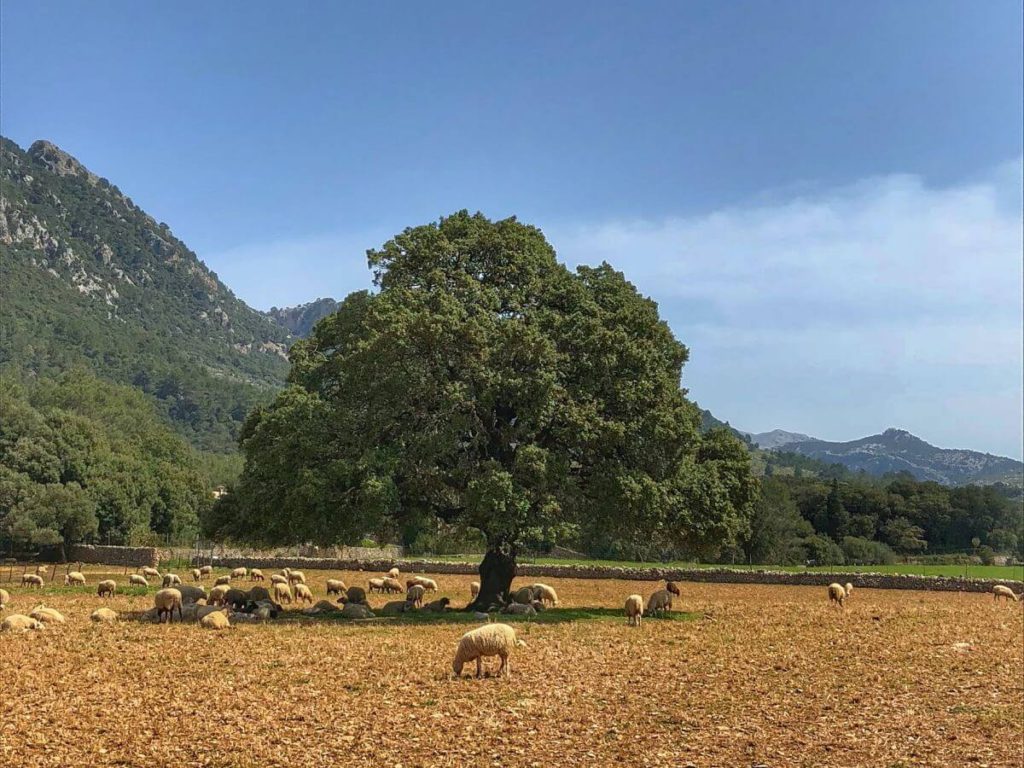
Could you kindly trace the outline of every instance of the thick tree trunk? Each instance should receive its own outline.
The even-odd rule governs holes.
[[[486,611],[494,605],[500,605],[507,601],[512,582],[516,572],[516,549],[512,547],[499,545],[488,549],[479,567],[480,581],[480,591],[476,599],[467,606],[467,610]]]

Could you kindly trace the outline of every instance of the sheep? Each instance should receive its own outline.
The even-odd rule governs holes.
[[[370,578],[368,581],[368,593],[379,592],[384,592],[384,579],[378,578]]]
[[[129,578],[129,584],[132,586],[137,586],[148,587],[148,582],[145,577],[138,574],[132,574]]]
[[[533,587],[523,587],[510,594],[511,602],[526,605],[532,604],[536,597]]]
[[[830,605],[837,604],[841,609],[844,605],[846,595],[844,587],[838,583],[833,583],[828,586],[827,591]]]
[[[277,574],[273,574],[271,577],[271,584],[287,584],[288,582],[287,577],[283,575]]]
[[[22,574],[21,581],[22,586],[34,586],[37,588],[42,588],[44,584],[43,580],[38,574]]]
[[[0,632],[38,630],[42,630],[44,627],[43,623],[33,618],[19,614],[12,614],[3,620],[0,624]]]
[[[216,611],[203,616],[200,620],[200,625],[204,628],[218,631],[230,628],[231,624],[226,614],[220,611]]]
[[[303,613],[309,615],[316,615],[322,613],[335,613],[339,611],[336,605],[327,600],[320,600],[314,605],[303,609]]]
[[[271,593],[266,587],[260,586],[254,586],[247,592],[247,600],[251,602],[258,602],[262,600],[270,601],[271,597]]]
[[[142,576],[148,579],[151,578],[157,579],[161,578],[160,572],[155,568],[148,566],[142,566],[141,569]]]
[[[482,661],[484,657],[497,656],[502,660],[497,674],[511,678],[511,668],[508,662],[509,654],[517,647],[525,647],[526,643],[516,637],[515,629],[506,624],[496,623],[485,625],[464,634],[459,642],[452,666],[454,678],[460,677],[464,666],[467,662],[476,660],[476,678],[482,677]]]
[[[202,578],[202,571],[198,568],[191,569],[191,574],[194,582],[199,582]]]
[[[41,564],[36,566],[35,572],[37,575],[42,576],[46,575],[48,571],[48,566]]]
[[[551,603],[552,606],[557,606],[559,601],[557,594],[553,588],[547,585],[540,583],[536,583],[531,586],[534,592],[535,598],[545,603]]]
[[[633,594],[628,596],[625,602],[625,611],[627,618],[627,625],[640,627],[644,610],[644,606],[642,596],[637,594]]]
[[[480,591],[480,582],[476,581],[472,581],[470,585],[471,600],[476,599]]]
[[[350,602],[344,606],[341,612],[342,617],[349,619],[365,619],[374,618],[375,614],[365,604]]]
[[[182,595],[183,604],[194,603],[207,598],[206,590],[202,586],[186,585],[179,585],[175,587]]]
[[[423,609],[430,612],[436,612],[440,613],[449,610],[450,599],[446,597],[443,597],[439,599],[426,604]]]
[[[154,598],[154,606],[157,612],[157,618],[161,623],[164,615],[167,615],[167,622],[170,623],[173,619],[173,612],[176,607],[179,613],[179,621],[183,620],[182,613],[182,596],[180,590],[173,588],[164,588],[155,593]]]
[[[383,615],[388,616],[401,614],[414,609],[413,605],[404,600],[388,601],[379,612]]]
[[[112,580],[103,580],[97,584],[97,595],[100,597],[113,597],[116,592],[116,581]]]
[[[260,569],[252,568],[249,573],[249,577],[251,581],[264,581],[265,577]]]
[[[314,600],[313,595],[310,589],[306,584],[299,583],[295,585],[295,599],[299,602],[305,602],[312,604]]]
[[[1000,597],[1016,602],[1020,599],[1010,588],[1002,584],[997,584],[992,587],[992,590],[994,601],[998,601]]]
[[[225,605],[225,595],[231,588],[227,585],[219,585],[211,589],[209,594],[208,601],[208,605]]]
[[[224,595],[224,602],[226,605],[236,609],[236,610],[245,605],[248,600],[248,592],[246,591],[235,588],[229,588]]]
[[[64,579],[64,586],[69,586],[73,584],[78,585],[86,585],[86,577],[80,572],[76,571],[72,571],[67,573]]]
[[[176,575],[172,573],[167,573],[162,578],[162,587],[169,587],[181,584],[181,579]]]
[[[671,610],[673,603],[673,594],[666,589],[662,589],[654,592],[649,598],[647,604],[645,613],[657,615]]]
[[[10,602],[10,595],[5,589],[0,589],[0,610],[2,610],[6,604]]]
[[[223,576],[217,577],[214,583],[214,586],[230,585],[231,579],[231,575],[225,575]]]
[[[212,565],[204,565],[199,568],[200,575],[203,577],[209,576],[213,573],[213,569]]]
[[[400,572],[398,567],[392,567],[387,573],[387,577],[397,580],[400,578]]]
[[[844,586],[845,597],[848,599],[852,594],[853,590],[853,584],[848,582]]]
[[[306,584],[306,579],[302,571],[288,571],[287,577],[289,584],[301,583]]]
[[[425,577],[417,577],[417,583],[425,588],[426,592],[434,592],[438,591],[438,587],[437,582],[433,580]]]
[[[404,591],[401,582],[394,578],[390,577],[383,578],[383,591],[390,594],[399,594]]]
[[[342,594],[348,589],[343,580],[333,579],[327,579],[326,583],[328,595],[333,594]]]
[[[339,602],[368,605],[365,590],[359,587],[354,586],[347,589],[344,597],[339,599]]]
[[[269,600],[260,600],[246,606],[246,611],[263,621],[270,619],[276,619],[283,609],[280,604]]]
[[[525,604],[513,602],[508,604],[502,608],[501,613],[512,615],[520,615],[530,617],[536,616],[537,612],[535,608],[532,604]]]
[[[39,605],[30,612],[29,616],[32,618],[45,624],[52,623],[65,623],[65,617],[54,609]]]
[[[119,615],[114,611],[105,607],[99,607],[90,614],[90,620],[94,622],[103,623],[111,623],[117,621]]]
[[[673,581],[666,581],[666,585],[665,589],[669,592],[677,596],[681,597],[681,592],[679,586]]]
[[[406,600],[409,603],[418,607],[422,606],[423,599],[426,589],[421,585],[415,584],[407,589]]]
[[[278,583],[273,583],[273,590],[274,600],[278,602],[291,604],[293,599],[290,587],[286,584]]]
[[[247,569],[244,567],[237,567],[231,571],[230,576],[231,579],[238,578],[244,579],[247,574]]]

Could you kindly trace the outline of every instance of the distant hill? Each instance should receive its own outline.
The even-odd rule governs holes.
[[[285,308],[272,307],[265,315],[284,328],[295,337],[304,338],[308,336],[317,322],[324,317],[335,312],[340,303],[332,298],[321,298],[295,307]]]
[[[904,430],[888,429],[884,433],[846,442],[830,442],[813,439],[783,444],[783,451],[809,457],[828,464],[839,463],[853,471],[861,471],[877,476],[892,472],[907,472],[922,480],[930,480],[949,485],[1006,483],[1019,486],[1024,480],[1024,464],[1013,459],[969,450],[944,449],[933,446]]]
[[[800,433],[789,432],[777,429],[768,432],[760,433],[744,433],[750,438],[751,442],[763,449],[767,450],[779,448],[793,443],[809,441],[814,441],[813,437]]]
[[[3,308],[3,326],[0,335],[0,363],[6,376],[50,376],[81,366],[108,380],[136,387],[154,398],[160,412],[196,446],[221,451],[233,450],[240,424],[249,410],[283,385],[287,370],[288,330],[242,302],[164,225],[145,213],[119,189],[49,142],[37,141],[26,151],[7,139],[0,139],[0,297]]]

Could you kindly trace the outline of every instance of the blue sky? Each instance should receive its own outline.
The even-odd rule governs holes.
[[[197,3],[5,1],[1,9],[0,105],[3,134],[23,145],[47,137],[108,178],[191,246],[242,298],[261,308],[341,295],[370,283],[363,253],[400,229],[465,207],[497,217],[513,214],[542,227],[565,262],[611,261],[651,295],[692,353],[683,381],[695,399],[735,425],[756,431],[780,427],[831,439],[852,439],[896,425],[937,444],[1022,456],[1021,282],[1022,20],[1019,2],[730,2],[481,4]]]

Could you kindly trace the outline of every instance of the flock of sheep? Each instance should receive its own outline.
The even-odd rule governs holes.
[[[376,617],[367,600],[367,593],[404,594],[404,598],[388,602],[377,611],[383,615],[396,615],[415,611],[444,612],[452,609],[447,596],[425,603],[427,595],[438,592],[438,582],[424,576],[411,576],[403,585],[398,568],[392,568],[385,576],[369,578],[367,588],[348,586],[341,579],[326,579],[327,596],[338,595],[337,604],[328,600],[316,601],[303,572],[286,568],[270,577],[269,587],[262,585],[266,578],[260,569],[235,568],[228,574],[216,578],[209,592],[198,583],[214,575],[211,565],[191,569],[192,584],[184,584],[178,575],[147,567],[129,577],[129,585],[148,587],[152,578],[162,586],[154,595],[153,607],[141,616],[145,620],[170,623],[176,611],[179,621],[195,621],[207,629],[223,630],[235,623],[263,622],[277,617],[285,604],[306,603],[305,614],[339,613],[343,618],[364,619]],[[515,648],[525,646],[510,625],[491,622],[489,612],[531,617],[559,603],[557,592],[547,584],[537,583],[516,589],[476,617],[490,622],[461,636],[451,670],[458,678],[465,664],[476,660],[476,676],[481,677],[483,658],[496,656],[502,660],[498,675],[511,675],[508,657]],[[673,598],[682,595],[678,585],[670,580],[644,600],[640,594],[629,595],[623,607],[628,625],[639,627],[645,615],[663,615],[673,608]],[[0,623],[0,631],[40,630],[47,624],[65,623],[65,617],[54,609],[38,604],[28,615],[11,614]],[[842,609],[854,590],[852,584],[831,583],[827,589],[829,603]],[[38,566],[35,573],[23,573],[21,586],[42,588],[47,566]],[[117,612],[102,606],[91,613],[90,620],[103,623],[118,621]],[[98,581],[96,593],[101,598],[114,596],[118,585],[113,579]],[[1020,599],[1008,586],[997,584],[991,589],[996,601],[1002,598],[1016,602]],[[76,569],[65,574],[64,586],[86,585],[86,576]],[[0,613],[11,600],[8,592],[0,588]],[[476,599],[480,589],[479,581],[470,583],[470,599]],[[232,585],[234,581],[247,579],[252,585],[246,590]]]

